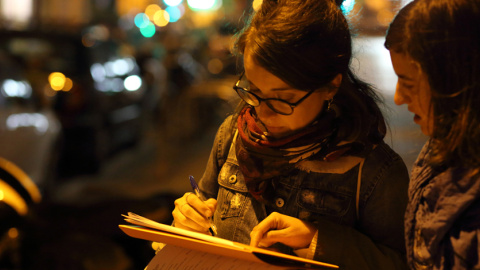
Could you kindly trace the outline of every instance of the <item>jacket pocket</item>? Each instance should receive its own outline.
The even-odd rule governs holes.
[[[327,190],[307,188],[302,188],[304,189],[300,189],[297,198],[297,202],[300,207],[305,211],[314,213],[318,215],[327,216],[331,217],[335,219],[342,219],[348,212],[351,206],[352,200],[350,196],[340,193]]]
[[[219,174],[218,180],[219,186],[219,190],[217,200],[217,211],[221,219],[225,219],[231,217],[237,217],[241,215],[246,203],[248,190],[247,190],[243,176],[238,170],[238,166],[234,164],[227,161],[222,168]]]

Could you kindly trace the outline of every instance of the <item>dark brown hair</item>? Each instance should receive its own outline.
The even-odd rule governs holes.
[[[405,53],[418,63],[422,71],[427,77],[432,93],[432,103],[434,114],[434,127],[432,138],[433,158],[431,162],[435,165],[480,167],[480,102],[480,1],[475,0],[417,0],[414,6],[406,14],[405,27],[402,31],[404,40],[402,47]]]
[[[411,1],[400,10],[398,12],[388,27],[384,45],[388,50],[392,50],[398,53],[405,53],[405,30],[406,24],[410,15],[411,8],[413,8],[417,1]]]
[[[367,137],[372,142],[377,143],[384,138],[386,131],[385,120],[376,102],[382,103],[371,87],[357,78],[349,68],[352,52],[352,42],[349,24],[341,9],[342,0],[264,0],[262,6],[257,12],[253,12],[247,24],[242,31],[238,33],[235,47],[237,55],[242,55],[247,45],[250,49],[255,60],[258,64],[294,88],[306,91],[321,88],[328,85],[339,74],[343,75],[342,84],[334,98],[335,105],[339,107],[342,113],[337,120],[342,127],[340,136],[346,140],[354,140],[360,137]]]

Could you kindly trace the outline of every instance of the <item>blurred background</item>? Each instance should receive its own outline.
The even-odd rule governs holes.
[[[0,270],[35,269],[144,269],[154,254],[150,242],[126,237],[117,226],[124,223],[121,215],[131,211],[164,223],[170,223],[174,200],[190,189],[187,175],[202,176],[216,130],[222,121],[234,108],[238,100],[232,88],[240,69],[230,51],[233,35],[242,27],[253,0],[0,0]],[[386,141],[404,158],[409,170],[426,139],[412,120],[413,116],[406,109],[392,104],[397,79],[391,66],[388,52],[383,46],[385,32],[396,11],[409,0],[344,0],[343,9],[351,23],[354,35],[354,58],[351,64],[357,74],[377,88],[385,100],[384,109],[391,127]]]

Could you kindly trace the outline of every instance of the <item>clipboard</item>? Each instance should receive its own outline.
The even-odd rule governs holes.
[[[132,237],[145,240],[162,243],[180,248],[177,253],[185,253],[189,250],[227,258],[236,260],[253,263],[257,267],[262,266],[273,269],[322,269],[326,270],[339,268],[337,265],[311,260],[265,249],[254,247],[239,243],[206,235],[203,235],[202,239],[197,238],[195,233],[180,229],[175,228],[174,232],[162,230],[158,228],[148,228],[144,226],[124,225],[118,225],[123,232]],[[163,224],[159,224],[163,226],[170,226]],[[156,257],[162,255],[157,253]],[[189,256],[183,259],[189,259]]]

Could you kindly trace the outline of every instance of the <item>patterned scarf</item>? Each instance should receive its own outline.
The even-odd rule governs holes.
[[[409,203],[406,210],[405,221],[406,242],[408,263],[412,269],[452,268],[452,257],[454,251],[451,247],[455,245],[463,247],[455,251],[455,257],[461,258],[462,263],[478,262],[477,253],[476,241],[467,241],[469,232],[459,233],[460,227],[466,224],[461,219],[466,220],[471,228],[478,228],[478,211],[469,207],[480,199],[480,183],[478,174],[472,174],[476,168],[432,168],[428,162],[432,153],[430,147],[432,142],[430,139],[424,146],[417,159],[412,170],[411,179],[409,187]],[[470,246],[474,254],[468,254]],[[471,269],[473,265],[465,267]]]
[[[264,202],[269,200],[264,193],[271,182],[271,180],[280,175],[289,175],[295,168],[295,163],[307,159],[315,159],[327,161],[332,161],[346,153],[351,148],[352,144],[343,144],[339,146],[337,141],[334,141],[336,130],[334,120],[336,115],[333,110],[324,112],[321,117],[308,126],[293,135],[278,139],[271,138],[266,135],[259,126],[254,111],[251,107],[246,107],[241,111],[237,121],[239,138],[236,142],[235,147],[237,159],[239,163],[239,167],[245,179],[246,184],[249,191],[257,200]]]

